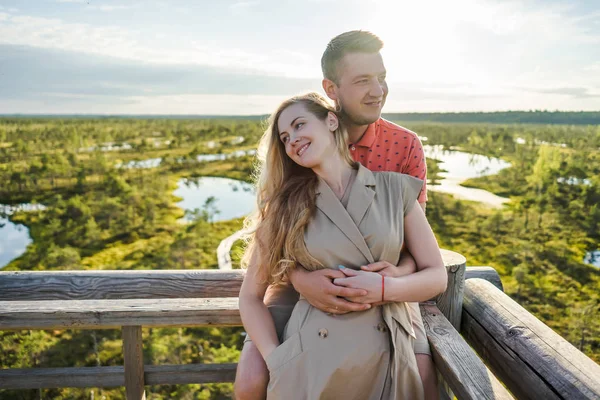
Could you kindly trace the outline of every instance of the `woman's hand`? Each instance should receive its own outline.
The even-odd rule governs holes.
[[[346,277],[334,279],[334,284],[340,286],[357,289],[362,289],[367,291],[367,295],[348,298],[351,302],[366,304],[374,304],[382,301],[382,280],[385,279],[383,275],[375,272],[356,270],[351,269],[340,266],[339,270],[343,272]]]
[[[401,265],[396,266],[386,261],[380,261],[364,266],[360,266],[362,271],[376,272],[380,275],[387,277],[399,277],[411,274],[417,271],[416,266],[412,257],[405,257],[410,259],[414,262],[406,262]]]

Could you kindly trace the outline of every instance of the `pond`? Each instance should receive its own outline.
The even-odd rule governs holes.
[[[15,206],[0,204],[0,270],[4,267],[11,261],[21,255],[32,241],[30,237],[28,228],[20,224],[15,224],[7,218],[16,211],[33,211],[43,209],[43,205],[35,204],[22,204]]]
[[[203,162],[222,161],[222,160],[238,158],[243,156],[256,154],[256,150],[238,150],[233,152],[224,154],[223,153],[215,154],[203,154],[196,156],[196,161]],[[117,164],[116,168],[155,168],[161,165],[162,158],[153,158],[144,160],[133,161],[123,164]],[[184,158],[177,158],[178,163],[184,162]]]
[[[201,177],[194,179],[181,179],[178,183],[178,187],[173,194],[184,199],[176,205],[187,211],[194,211],[194,209],[202,209],[204,204],[210,197],[214,197],[214,202],[210,209],[218,211],[211,220],[214,221],[222,221],[245,216],[252,212],[255,206],[256,200],[254,186],[248,183],[232,179],[216,177]],[[189,221],[191,217],[187,216],[183,219]]]
[[[435,146],[425,145],[424,149],[426,157],[441,161],[439,165],[440,168],[447,171],[439,174],[442,179],[435,185],[429,185],[428,189],[445,193],[451,194],[458,198],[474,201],[481,202],[493,207],[500,207],[510,200],[499,196],[485,190],[460,186],[467,179],[496,174],[501,170],[509,167],[510,163],[497,158],[451,150],[444,150],[442,146]]]

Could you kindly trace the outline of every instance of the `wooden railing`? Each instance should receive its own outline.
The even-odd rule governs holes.
[[[18,389],[64,387],[102,387],[125,386],[128,399],[145,399],[144,385],[225,382],[234,381],[236,364],[143,365],[141,327],[194,326],[241,326],[237,297],[243,277],[242,271],[189,270],[125,271],[0,272],[0,330],[37,329],[99,329],[122,328],[124,367],[106,367],[7,369],[0,370],[0,389]],[[513,398],[506,388],[519,398],[600,398],[600,367],[501,292],[502,285],[497,273],[489,267],[465,268],[464,256],[444,250],[443,255],[449,274],[448,290],[433,302],[422,304],[421,309],[435,363],[448,389],[460,399],[506,399]]]

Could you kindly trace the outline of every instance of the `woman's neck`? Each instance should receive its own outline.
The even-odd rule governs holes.
[[[316,174],[325,181],[339,199],[342,198],[351,176],[352,171],[352,167],[338,156],[334,157],[330,157],[329,159],[313,169]]]

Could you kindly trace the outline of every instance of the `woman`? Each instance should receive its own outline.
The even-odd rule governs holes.
[[[423,390],[412,347],[414,332],[406,302],[425,301],[444,291],[447,279],[437,244],[421,208],[414,206],[423,182],[408,176],[386,172],[375,173],[352,161],[348,153],[346,135],[333,109],[321,95],[312,93],[287,100],[274,113],[258,149],[266,151],[258,184],[258,213],[249,221],[252,233],[244,259],[248,269],[240,293],[240,312],[245,329],[264,358],[270,373],[267,398],[304,399],[374,399],[423,398]],[[295,305],[280,342],[272,316],[263,301],[268,286],[285,282],[289,270],[301,267],[311,270],[342,267],[347,278],[336,279],[336,284],[366,289],[367,296],[352,300],[376,305],[367,310],[338,316],[327,314],[311,306],[301,298]],[[396,266],[403,240],[418,264],[419,272],[400,278],[383,277],[377,273],[360,271],[360,266],[379,261],[388,261]]]

